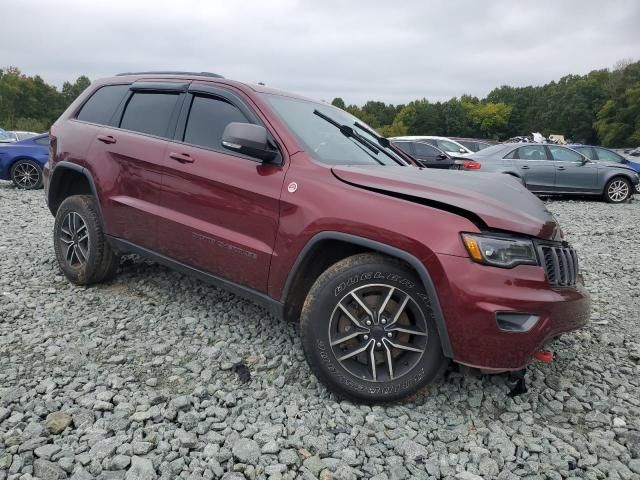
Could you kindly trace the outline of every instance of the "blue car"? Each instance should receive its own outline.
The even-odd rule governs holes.
[[[5,180],[11,180],[18,188],[27,189],[37,189],[42,187],[43,183],[42,169],[48,158],[49,137],[48,134],[42,134],[25,140],[9,144],[0,144],[0,179]]]
[[[567,145],[567,146],[581,153],[591,160],[596,161],[603,161],[616,163],[625,165],[625,166],[634,170],[640,174],[640,163],[632,161],[613,151],[612,150],[597,146],[593,146],[578,144]]]

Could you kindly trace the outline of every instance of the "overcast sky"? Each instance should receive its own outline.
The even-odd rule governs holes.
[[[124,71],[165,69],[211,71],[232,79],[263,83],[325,101],[340,95],[347,103],[361,104],[370,98],[400,104],[420,97],[438,101],[467,93],[483,97],[494,87],[506,84],[517,86],[542,84],[570,73],[584,74],[594,69],[611,67],[621,59],[640,59],[640,3],[636,0],[605,1],[600,0],[560,1],[422,1],[272,0],[268,1],[144,0],[77,1],[65,0],[20,0],[3,6],[1,18],[0,66],[14,65],[29,75],[39,74],[48,82],[58,85],[84,74],[93,79]]]

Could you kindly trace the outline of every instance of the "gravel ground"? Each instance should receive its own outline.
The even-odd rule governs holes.
[[[52,218],[45,206],[42,191],[20,192],[7,183],[0,183],[0,479],[102,479],[241,478],[402,479],[407,478],[480,479],[640,478],[640,252],[637,229],[640,224],[640,203],[610,205],[593,201],[554,201],[548,203],[578,250],[593,302],[593,321],[586,329],[557,340],[550,348],[557,353],[553,364],[534,364],[527,372],[529,392],[510,399],[508,376],[449,372],[444,380],[406,402],[385,407],[369,407],[338,400],[318,384],[304,361],[296,327],[271,318],[264,310],[233,295],[137,258],[124,259],[120,276],[111,283],[90,288],[73,287],[57,269],[51,244]],[[233,364],[242,361],[248,366],[252,379],[244,384]]]

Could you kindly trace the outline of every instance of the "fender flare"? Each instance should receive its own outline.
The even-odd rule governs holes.
[[[63,173],[67,170],[72,170],[84,176],[87,180],[97,203],[100,215],[102,218],[102,211],[99,198],[93,177],[90,171],[84,167],[74,163],[66,161],[59,161],[52,170],[46,197],[47,206],[48,206],[52,214],[56,215],[52,203],[52,193],[57,189],[57,185],[62,177]]]
[[[446,323],[440,304],[434,284],[429,273],[423,263],[415,256],[405,251],[389,245],[363,237],[336,231],[323,231],[313,236],[305,245],[298,255],[287,277],[280,301],[285,301],[291,289],[293,281],[297,272],[303,263],[306,256],[317,243],[327,240],[336,240],[364,247],[404,261],[410,265],[417,273],[430,299],[436,325],[444,355],[449,358],[453,358],[453,354]]]

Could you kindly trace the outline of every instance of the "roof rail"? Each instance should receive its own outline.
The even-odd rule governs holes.
[[[138,72],[127,72],[116,74],[116,76],[136,75],[151,74],[157,75],[161,74],[164,75],[168,74],[173,75],[182,75],[199,76],[219,78],[225,78],[218,74],[213,73],[209,72],[199,72],[177,71],[140,71]]]

